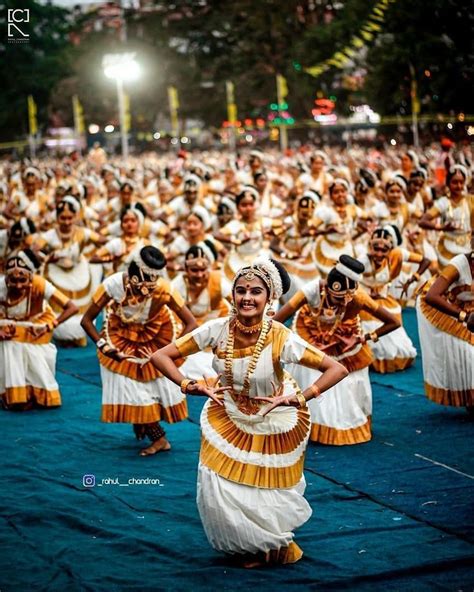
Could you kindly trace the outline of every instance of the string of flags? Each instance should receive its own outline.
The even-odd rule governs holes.
[[[312,67],[304,69],[306,72],[315,77],[317,77],[328,70],[333,67],[341,68],[348,64],[356,54],[380,32],[385,18],[385,14],[390,4],[396,2],[396,0],[379,0],[372,10],[368,18],[357,34],[353,36],[345,48],[337,52],[330,58]]]

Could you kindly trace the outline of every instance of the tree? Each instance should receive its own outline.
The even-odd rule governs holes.
[[[24,137],[28,132],[27,96],[32,94],[38,108],[38,123],[40,128],[47,126],[48,116],[48,105],[51,92],[57,82],[66,76],[70,67],[69,54],[69,39],[68,35],[70,27],[68,11],[60,7],[40,3],[33,0],[24,0],[20,8],[29,10],[29,22],[22,25],[29,35],[28,43],[17,44],[11,43],[4,37],[0,42],[0,69],[2,84],[2,92],[0,96],[0,138],[7,140]],[[7,31],[7,10],[3,10],[0,17],[3,31]],[[14,0],[6,0],[5,9],[19,8],[18,3]]]

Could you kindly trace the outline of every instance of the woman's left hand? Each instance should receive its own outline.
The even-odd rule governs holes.
[[[274,383],[272,381],[271,386],[272,384],[273,396],[271,397],[255,397],[253,400],[261,401],[269,404],[261,408],[257,415],[265,416],[271,411],[275,408],[279,406],[299,406],[299,402],[296,396],[296,392],[288,394],[283,394],[284,388],[283,384],[276,388]]]
[[[32,336],[34,339],[38,339],[50,331],[51,331],[50,327],[47,325],[37,325],[29,328],[29,332]]]

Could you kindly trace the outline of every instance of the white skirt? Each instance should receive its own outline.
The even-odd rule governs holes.
[[[421,348],[425,390],[429,398],[441,404],[456,406],[473,405],[474,377],[474,346],[462,339],[456,337],[433,326],[424,315],[420,307],[420,301],[418,297],[416,306],[419,335]]]
[[[111,371],[100,365],[103,390],[102,391],[102,400],[103,404],[121,404],[133,406],[146,406],[158,403],[165,407],[170,407],[185,400],[185,395],[181,392],[180,387],[163,376],[148,382],[141,382]]]
[[[406,368],[416,358],[417,352],[411,340],[402,326],[388,334],[383,336],[375,343],[369,342],[370,347],[373,353],[375,360],[374,364],[377,369],[377,361],[389,361],[389,366],[394,368],[390,371]],[[371,333],[384,324],[379,320],[363,320],[361,324],[364,333]]]
[[[293,540],[293,530],[305,523],[310,517],[312,513],[311,507],[303,496],[306,484],[304,475],[296,487],[285,489],[270,489],[254,487],[227,480],[200,463],[198,472],[197,493],[197,505],[206,535],[210,543],[216,550],[233,554],[238,554],[266,552],[288,546]]]
[[[23,403],[25,398],[31,395],[41,404],[48,405],[60,405],[59,387],[55,377],[56,356],[57,352],[56,348],[52,343],[44,344],[32,344],[8,340],[0,342],[0,394],[6,394],[7,403]]]
[[[341,381],[318,397],[308,402],[312,422],[311,440],[320,442],[324,444],[340,445],[362,443],[371,439],[372,393],[368,367],[350,373]],[[295,364],[287,367],[287,371],[295,378],[302,391],[315,382],[322,374],[318,371]]]
[[[79,312],[71,317],[55,329],[53,334],[54,338],[60,341],[72,341],[83,340],[87,337],[80,324],[84,313],[91,301],[92,297],[101,281],[102,275],[102,269],[100,265],[92,265],[82,256],[77,265],[70,271],[66,271],[53,264],[48,267],[48,273],[50,280],[56,286],[58,290],[75,291],[79,291],[83,290],[89,286],[87,293],[80,298],[71,299],[80,308]]]
[[[170,422],[179,421],[187,416],[186,396],[181,392],[180,387],[163,376],[147,382],[141,382],[111,371],[101,365],[100,367],[102,383],[102,420],[108,422],[143,423],[147,423],[161,419]]]

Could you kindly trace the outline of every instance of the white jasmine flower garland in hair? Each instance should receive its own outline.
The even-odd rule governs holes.
[[[233,282],[232,291],[234,291],[235,285],[238,279],[243,276],[250,280],[256,276],[263,280],[265,284],[268,288],[270,293],[270,300],[278,299],[282,296],[283,290],[281,278],[277,268],[270,259],[263,257],[259,257],[249,266],[245,266],[238,271]]]

